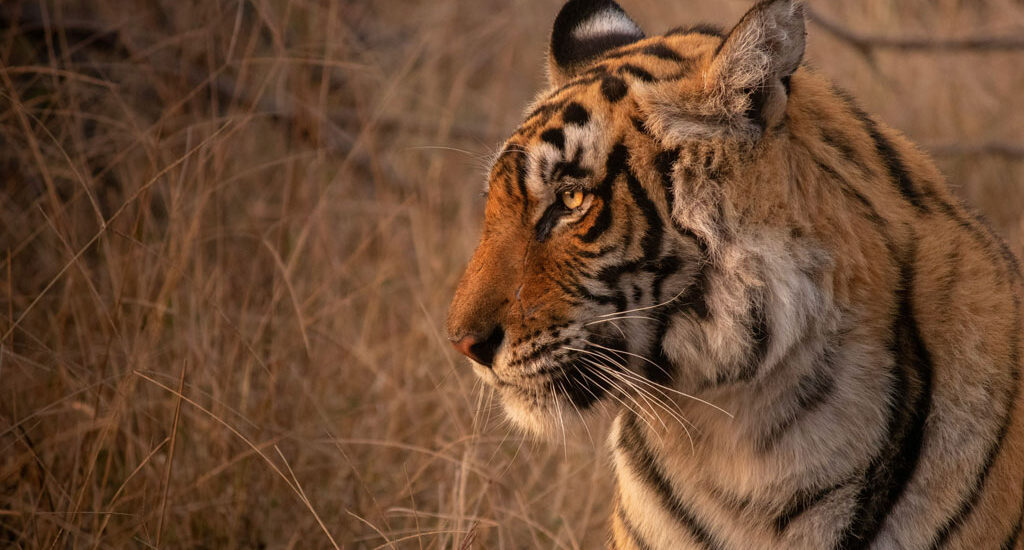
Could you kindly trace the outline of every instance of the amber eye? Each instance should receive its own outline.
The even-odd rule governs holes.
[[[562,192],[561,197],[563,204],[569,209],[575,209],[581,206],[584,201],[585,196],[584,192],[577,190],[573,191],[566,191]]]

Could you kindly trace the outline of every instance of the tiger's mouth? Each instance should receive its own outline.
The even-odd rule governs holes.
[[[508,416],[513,422],[530,431],[543,434],[549,431],[556,418],[559,423],[576,418],[606,399],[621,398],[638,375],[633,364],[624,339],[595,334],[580,335],[542,342],[526,342],[508,351],[506,359],[497,361],[492,368],[474,364],[475,371],[484,381],[498,392]]]

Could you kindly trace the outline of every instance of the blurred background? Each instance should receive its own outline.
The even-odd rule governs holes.
[[[307,0],[97,0],[36,2],[9,0],[0,11],[0,546],[29,548],[593,548],[603,545],[611,490],[602,436],[555,445],[524,439],[502,420],[499,408],[445,341],[442,321],[455,283],[476,242],[488,159],[519,119],[526,102],[544,85],[543,54],[559,0],[357,0],[330,2]],[[858,97],[864,107],[932,151],[959,194],[982,211],[1020,256],[1024,234],[1024,46],[1024,5],[1020,0],[810,0],[808,62]],[[621,0],[648,33],[701,21],[729,26],[750,6],[749,0]]]

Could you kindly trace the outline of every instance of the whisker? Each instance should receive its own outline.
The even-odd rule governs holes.
[[[645,316],[641,316],[623,315],[611,318],[599,319],[585,323],[583,326],[589,326],[595,324],[607,322],[613,322],[618,320],[627,319],[643,319],[653,321],[659,321],[659,319],[653,317]],[[623,334],[624,338],[626,336]]]
[[[557,412],[558,419],[560,424],[563,437],[563,456],[568,461],[567,440],[565,426],[561,408],[558,403],[558,398],[554,384],[550,389],[552,396],[552,402]],[[561,388],[561,381],[559,379],[557,382],[559,389],[560,387],[564,393],[564,388]]]
[[[624,340],[628,338],[625,333],[619,325],[615,321],[618,319],[608,319],[606,320],[602,320],[589,322],[584,324],[583,326],[588,326],[591,324],[598,322],[604,322],[606,321],[611,323],[613,327],[617,330]]]
[[[579,417],[584,428],[591,442],[592,447],[596,445],[591,432],[582,413],[579,408],[571,398],[570,399],[567,392],[567,399],[570,404],[576,412]],[[575,383],[571,378],[567,381],[570,383]],[[584,388],[586,387],[581,385],[579,386]]]
[[[687,427],[688,424],[694,427],[692,423],[685,419],[678,411],[674,411],[663,401],[648,390],[636,385],[623,376],[624,372],[617,371],[601,364],[582,358],[599,369],[607,375],[613,376],[637,392],[637,393],[651,408],[652,414],[656,417],[663,427],[668,428],[663,419],[654,408],[654,404],[658,406],[666,412],[682,428],[688,439],[691,445],[691,450],[695,452],[694,440],[690,431]],[[641,406],[633,396],[627,396],[639,406]]]
[[[698,397],[643,378],[646,382],[659,386],[665,390],[669,391],[683,397],[691,399],[700,403],[705,404],[721,412],[731,418],[735,418],[734,414],[710,402]],[[615,353],[621,353],[636,357],[648,362],[658,368],[667,375],[667,371],[661,366],[647,358],[624,350],[619,350],[600,345],[588,340],[587,343]],[[575,348],[567,348],[568,349],[579,352],[585,351]]]
[[[598,318],[611,317],[641,311],[659,308],[671,303],[687,292],[690,289],[688,288],[681,291],[671,298],[663,302],[649,306],[607,314],[599,315]]]
[[[631,392],[626,391],[615,381],[617,380],[638,394],[650,408],[652,413],[662,425],[663,427],[667,428],[667,426],[662,418],[655,411],[653,405],[650,401],[643,393],[641,389],[633,385],[629,380],[620,378],[610,379],[608,375],[615,374],[615,370],[586,357],[579,358],[598,369],[598,371],[592,373],[599,377],[619,391],[625,397],[630,399],[635,404],[642,409],[645,408],[636,399]]]
[[[611,397],[638,416],[643,421],[647,424],[653,432],[658,433],[645,415],[636,410],[614,393],[610,393]],[[604,380],[625,397],[630,397],[629,392],[624,391],[620,386],[611,381]],[[597,372],[584,369],[579,369],[578,372],[592,382],[597,382],[589,376],[592,374],[597,375]],[[633,399],[634,404],[642,409],[643,407]]]

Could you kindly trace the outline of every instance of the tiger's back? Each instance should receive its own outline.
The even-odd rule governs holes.
[[[647,38],[614,2],[573,0],[556,19],[549,59],[552,83],[507,144],[491,175],[484,234],[451,305],[448,335],[501,395],[511,419],[541,434],[583,409],[608,402],[620,408],[611,436],[618,491],[611,527],[618,548],[944,548],[1022,548],[1021,519],[1024,508],[1024,404],[1020,389],[1022,280],[1016,259],[986,225],[956,199],[928,158],[905,138],[874,120],[802,62],[804,25],[800,6],[788,0],[761,1],[727,35],[701,26]]]

